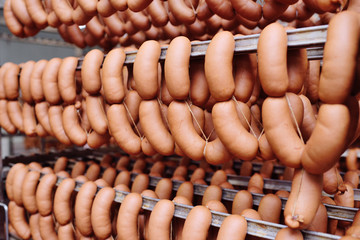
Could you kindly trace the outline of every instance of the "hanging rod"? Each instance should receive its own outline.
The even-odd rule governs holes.
[[[313,60],[318,59],[322,59],[323,53],[323,47],[326,41],[328,25],[320,25],[322,26],[317,26],[300,28],[291,30],[287,30],[288,41],[288,45],[289,49],[300,48],[307,48],[308,59]],[[256,53],[257,49],[257,45],[260,34],[251,34],[253,35],[239,36],[234,37],[235,41],[235,47],[234,54]],[[208,41],[194,42],[191,43],[191,58],[200,57],[204,57],[210,40],[206,40]],[[124,64],[129,65],[134,63],[137,51],[126,51],[126,56]],[[161,47],[161,52],[159,60],[164,62],[167,50],[167,46]],[[81,70],[83,58],[79,58],[77,70]]]

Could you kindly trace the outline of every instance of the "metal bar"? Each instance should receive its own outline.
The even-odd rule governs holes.
[[[4,231],[5,237],[6,238],[4,239],[9,240],[9,228],[8,213],[8,206],[4,203],[0,202],[0,207],[4,208],[4,213],[5,225],[3,226],[5,229],[5,233]]]
[[[254,236],[261,237],[267,239],[275,239],[276,233],[281,229],[285,227],[285,225],[278,224],[246,218],[248,226],[247,230],[247,234]],[[303,231],[304,239],[322,240],[339,239],[341,238],[335,235],[327,234],[311,231]],[[175,209],[174,216],[180,218],[185,219],[193,207],[191,206],[175,203]],[[211,211],[212,215],[212,220],[211,225],[216,227],[220,227],[223,221],[229,214],[222,213],[214,211]],[[142,207],[143,209],[151,211],[159,200],[154,198],[142,196],[143,200]],[[121,191],[115,190],[116,192],[114,201],[120,203],[124,200],[124,198],[130,193]],[[82,182],[76,181],[75,191],[79,191],[79,190],[83,183]],[[57,182],[58,186],[64,178],[58,177]],[[152,177],[155,183],[157,178]],[[41,173],[41,178],[43,175]],[[100,189],[98,186],[98,190]]]
[[[308,27],[300,28],[292,30],[287,30],[288,40],[288,48],[308,48],[308,59],[322,59],[322,48],[326,41],[327,31],[327,25],[321,25],[323,26]],[[234,54],[251,53],[255,53],[257,50],[257,45],[260,34],[255,34],[251,35],[243,36],[239,37],[235,37],[235,47]],[[210,40],[206,40],[208,41],[194,42],[192,43],[191,52],[191,57],[204,57]],[[129,65],[134,63],[137,51],[126,51],[126,56],[124,64]],[[161,48],[161,52],[159,60],[161,61],[165,60],[167,48],[166,46]],[[79,58],[77,70],[80,70],[82,66],[83,58]]]

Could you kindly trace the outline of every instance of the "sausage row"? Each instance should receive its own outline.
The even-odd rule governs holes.
[[[262,7],[259,3],[248,0],[235,1],[231,0],[222,1],[212,0],[203,0],[181,1],[173,0],[168,1],[156,0],[125,0],[121,1],[109,0],[93,0],[89,1],[79,0],[63,0],[59,1],[51,0],[44,1],[36,0],[6,0],[4,6],[4,17],[9,30],[18,37],[27,37],[35,35],[42,29],[48,26],[57,28],[60,34],[65,41],[72,43],[81,48],[98,45],[105,49],[109,50],[119,43],[123,46],[134,44],[138,46],[150,39],[167,41],[181,35],[197,40],[204,40],[211,39],[214,34],[221,30],[231,31],[235,34],[245,34],[258,33],[257,27],[263,28],[275,20],[279,19],[285,22],[289,22],[289,26],[300,27],[327,24],[336,12],[345,8],[356,9],[356,1],[333,1],[327,0],[323,1],[315,0],[270,0],[265,2]],[[320,13],[320,20],[312,17],[314,13]],[[86,25],[85,30],[80,29],[81,25]]]
[[[78,181],[85,181],[92,179],[81,187],[76,198],[75,205],[69,204],[74,198],[68,198],[74,189],[74,181],[70,178],[70,174],[64,171],[67,167],[68,161],[65,157],[61,157],[57,161],[53,169],[43,168],[38,164],[32,163],[27,166],[17,163],[8,174],[6,190],[12,205],[22,206],[30,213],[39,213],[46,216],[52,211],[58,223],[67,226],[75,214],[75,222],[81,232],[94,232],[96,236],[104,234],[102,229],[106,228],[107,235],[112,232],[107,210],[98,209],[93,207],[89,211],[86,202],[91,201],[90,205],[95,204],[96,198],[104,206],[105,198],[112,202],[114,198],[111,188],[104,186],[115,186],[114,189],[130,192],[130,174],[126,169],[116,175],[110,166],[114,164],[106,157],[99,163],[103,166],[108,166],[101,179],[98,179],[100,175],[99,165],[93,163],[86,170],[77,163],[72,169],[71,175]],[[221,202],[222,196],[222,188],[234,188],[227,181],[227,176],[223,170],[216,171],[213,176],[201,199],[194,196],[192,184],[204,184],[205,168],[196,168],[188,182],[183,182],[179,187],[176,193],[176,197],[173,201],[184,204],[182,196],[186,198],[186,205],[201,204],[212,210],[220,212],[229,212],[242,215],[246,217],[276,223],[283,222],[282,218],[280,197],[291,198],[287,191],[279,191],[274,194],[266,194],[260,201],[257,211],[253,210],[253,201],[250,193],[262,193],[263,183],[261,174],[254,174],[250,179],[247,190],[238,191],[232,202]],[[349,228],[350,223],[342,222],[339,226],[336,220],[328,220],[324,204],[339,204],[343,206],[351,207],[351,193],[352,186],[350,182],[345,184],[350,187],[345,194],[336,194],[334,201],[328,197],[322,197],[322,203],[317,210],[314,218],[305,229],[339,234],[346,228],[352,229],[346,231],[355,231],[357,219],[356,215],[353,222],[353,227]],[[131,187],[131,192],[137,192],[143,195],[160,199],[173,197],[171,180],[163,177],[157,184],[153,191],[147,190],[149,186],[149,177],[144,173],[137,175]],[[150,170],[149,176],[162,176],[165,162],[157,161]],[[180,166],[173,173],[172,179],[186,179],[187,172],[185,168]],[[121,157],[116,164],[118,169],[125,169],[129,161],[128,157]],[[92,210],[96,212],[96,219],[103,216],[105,221],[99,221],[100,226],[92,226]],[[141,173],[144,163],[138,160],[133,167],[133,172]],[[55,192],[56,179],[54,172],[59,176],[66,176]],[[96,184],[103,186],[107,190],[100,190],[94,200],[94,195],[97,191]],[[295,172],[293,188],[297,186],[296,179],[301,175]],[[42,177],[39,183],[40,169],[45,173],[51,171]],[[216,236],[217,229],[212,229],[209,234]],[[304,201],[299,201],[300,206],[309,207]],[[80,213],[88,216],[76,217],[78,208]],[[172,206],[167,203],[161,203],[165,204],[160,209]],[[76,212],[66,211],[74,206]],[[61,231],[60,227],[57,231],[59,239]],[[208,231],[204,230],[200,235],[204,236]],[[21,228],[23,222],[15,227]],[[79,206],[75,206],[79,197]],[[50,194],[49,191],[54,191],[55,195]],[[247,230],[241,229],[242,234]],[[286,215],[286,206],[283,214]],[[85,219],[89,219],[87,224]],[[86,163],[82,162],[82,166]],[[89,189],[93,189],[91,193]]]

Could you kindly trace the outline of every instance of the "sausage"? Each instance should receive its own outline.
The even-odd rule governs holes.
[[[297,133],[296,128],[293,123],[294,116],[296,118],[296,113],[303,114],[302,104],[301,100],[296,106],[290,103],[289,94],[284,97],[280,98],[268,98],[264,101],[262,113],[264,130],[265,130],[267,139],[274,153],[286,166],[293,167],[300,167],[301,156],[304,148],[304,144],[298,136]],[[286,144],[286,149],[282,148],[283,144]],[[282,150],[290,150],[286,153]],[[288,104],[291,104],[291,108],[290,110]],[[296,108],[300,109],[297,112],[295,108]],[[293,111],[295,115],[291,115]],[[274,112],[278,113],[275,116]],[[278,136],[283,135],[282,138]],[[299,127],[301,124],[298,123]]]
[[[202,205],[205,206],[209,201],[214,200],[221,201],[222,197],[222,191],[221,187],[220,187],[216,185],[209,185],[204,192],[202,200]]]
[[[27,61],[22,67],[19,80],[19,84],[21,92],[22,99],[26,102],[30,104],[34,102],[33,101],[30,91],[30,78],[35,62],[33,61]],[[2,69],[4,66],[3,64],[3,66]]]
[[[83,88],[90,94],[98,94],[100,90],[101,86],[100,67],[103,61],[104,55],[101,51],[97,49],[93,49],[85,55],[82,66],[81,76],[83,84]]]
[[[165,163],[161,161],[156,161],[153,165],[150,170],[149,176],[152,176],[152,174],[158,175],[162,176],[164,172],[165,168]]]
[[[172,192],[173,185],[172,181],[168,178],[162,178],[157,184],[155,188],[155,192],[157,195],[159,199],[170,199]]]
[[[32,20],[35,24],[37,28],[43,29],[44,28],[48,25],[47,18],[47,14],[41,1],[35,0],[25,0],[25,3],[27,11]]]
[[[251,63],[256,56],[253,54],[247,54],[243,55],[239,55],[235,57],[234,56],[235,66],[235,74],[234,78],[235,84],[235,88],[234,95],[237,100],[245,103],[246,102],[250,99],[254,86],[256,80],[254,71],[252,71],[252,65]]]
[[[7,100],[17,100],[17,99],[19,95],[19,90],[18,75],[20,70],[20,66],[16,64],[12,63],[6,69],[6,70],[3,81],[5,94]]]
[[[72,219],[72,204],[71,197],[75,188],[75,180],[71,178],[66,178],[58,186],[54,196],[54,209],[53,211],[56,219],[59,224],[64,225],[69,224]]]
[[[161,110],[159,104],[157,100],[149,100],[147,101],[143,100],[140,105],[139,111],[140,123],[145,136],[153,147],[155,151],[163,155],[169,155],[173,154],[174,148],[174,141],[171,135],[167,129],[162,119],[161,114]]]
[[[248,185],[248,191],[252,193],[261,193],[263,192],[264,180],[261,174],[257,173],[254,173],[249,180]]]
[[[91,223],[93,227],[94,234],[101,239],[108,238],[111,234],[112,229],[111,228],[111,216],[110,218],[112,204],[115,197],[115,190],[110,187],[103,187],[97,194],[94,200],[91,211]]]
[[[326,207],[321,203],[320,202],[319,207],[313,220],[307,229],[307,230],[320,232],[327,233],[328,220],[328,216]]]
[[[211,223],[211,219],[212,219],[210,210],[204,206],[202,206],[198,205],[198,206],[193,207],[190,212],[189,212],[185,221],[182,233],[182,238],[184,239],[205,240],[207,237],[208,231],[210,227]]]
[[[195,6],[189,6],[183,1],[170,0],[169,2],[168,0],[168,8],[171,13],[176,20],[184,24],[189,25],[193,23],[195,21],[196,17],[196,13],[193,8]]]
[[[319,98],[322,102],[327,103],[336,104],[343,103],[349,95],[352,87],[356,65],[356,58],[358,49],[349,47],[350,45],[343,46],[338,44],[340,43],[339,37],[346,40],[349,44],[356,44],[360,36],[360,32],[358,31],[359,23],[357,14],[351,11],[347,11],[336,15],[329,24],[329,28],[326,45],[324,47],[323,65],[319,85]],[[338,79],[342,79],[341,84],[338,83]],[[339,51],[339,54],[334,54]],[[347,27],[345,28],[345,22]],[[343,64],[346,62],[346,66]]]
[[[224,31],[216,34],[212,39],[206,51],[205,58],[205,74],[211,96],[217,101],[225,101],[231,98],[235,90],[235,86],[234,79],[232,74],[233,70],[232,66],[234,47],[235,49],[235,43],[233,35],[228,31]]]
[[[187,103],[174,101],[169,105],[168,112],[168,119],[170,130],[175,141],[183,152],[189,157],[194,160],[198,161],[202,159],[205,146],[205,140],[200,137],[197,133],[194,127],[192,122],[191,115],[186,104]]]
[[[36,127],[37,123],[35,115],[35,110],[34,106],[31,105],[26,102],[24,102],[22,108],[23,127],[24,133],[28,136],[36,136]]]
[[[334,196],[334,200],[336,204],[336,205],[341,206],[353,208],[354,206],[354,193],[352,185],[346,182],[344,183],[346,188],[346,189],[344,193],[343,194],[339,193],[335,194]]]
[[[120,184],[125,184],[123,185],[129,186],[130,184],[131,179],[131,175],[129,171],[125,170],[122,170],[117,176],[115,180],[115,181],[114,185],[116,186]]]
[[[58,172],[66,170],[66,169],[68,162],[69,159],[67,157],[63,156],[62,156],[58,158],[57,159],[53,168],[55,173],[59,173]],[[75,168],[75,165],[74,166]]]
[[[42,77],[42,88],[44,92],[45,100],[51,104],[58,104],[61,100],[61,99],[58,86],[58,75],[60,64],[61,66],[62,59],[58,58],[51,58],[53,59],[49,60],[44,70]]]
[[[74,227],[72,223],[71,222],[65,225],[60,225],[58,228],[58,239],[61,240],[75,240],[75,236]]]
[[[297,94],[302,90],[306,76],[308,68],[308,64],[307,55],[306,49],[294,49],[296,50],[292,50],[288,51],[287,56],[287,70],[289,83],[287,91],[292,92]]]
[[[48,103],[44,101],[45,102],[36,103],[35,106],[35,114],[37,119],[39,123],[45,130],[48,134],[52,135],[54,134],[52,129],[50,125],[49,115],[48,113],[49,107]]]
[[[6,0],[3,6],[4,12],[3,12],[6,25],[12,34],[13,34],[18,37],[24,37],[24,28],[22,24],[16,17],[14,13],[11,8],[11,0]]]
[[[149,176],[146,174],[145,174],[141,173],[143,174],[138,174],[135,178],[131,187],[131,192],[141,193],[144,190],[148,188],[149,184]]]
[[[77,111],[74,105],[69,105],[64,108],[62,115],[62,119],[64,130],[65,133],[72,143],[73,143],[79,146],[83,146],[87,141],[87,136],[86,132],[80,125]]]
[[[229,0],[224,1],[214,0],[205,0],[209,9],[214,13],[216,14],[222,18],[228,20],[232,20],[235,16],[235,10],[231,1]]]
[[[121,48],[115,48],[108,53],[104,61],[102,73],[102,83],[105,99],[109,104],[120,103],[122,102],[125,96],[125,92],[123,82],[123,77],[122,72],[123,66],[125,59],[125,51]]]
[[[173,202],[167,199],[162,199],[157,202],[152,211],[150,215],[150,217],[148,225],[148,238],[149,240],[156,239],[162,239],[166,240],[171,239],[171,225],[173,216],[175,211],[175,207]]]
[[[133,12],[129,10],[125,11],[125,12],[127,19],[127,21],[131,22],[135,28],[139,30],[138,32],[134,34],[130,34],[130,40],[131,40],[139,45],[143,44],[144,43],[146,39],[140,40],[146,35],[141,31],[146,31],[150,29],[151,25],[151,23],[147,15],[147,14],[142,11],[137,12]],[[140,39],[136,39],[139,37],[140,35]]]
[[[315,128],[305,147],[301,157],[301,164],[306,170],[314,174],[322,173],[330,169],[338,160],[344,149],[346,136],[349,128],[350,120],[349,110],[345,105],[339,104],[324,104],[320,107]],[[326,151],[320,146],[326,146],[327,150]],[[343,124],[338,124],[340,122]],[[321,145],[319,146],[320,141]]]
[[[5,183],[5,188],[7,196],[10,201],[14,201],[14,197],[13,190],[14,179],[16,175],[16,171],[21,168],[26,168],[26,166],[22,163],[16,163],[15,165],[11,167],[7,175]]]
[[[287,4],[285,4],[279,1],[271,0],[266,0],[263,6],[263,19],[270,21],[273,21],[277,19],[285,12],[289,5]]]
[[[125,30],[124,28],[125,24],[122,19],[121,19],[117,13],[114,13],[114,14],[106,18],[103,18],[103,21],[106,27],[105,30],[105,32],[107,28],[110,33],[111,34],[115,36],[122,36],[125,34]],[[116,49],[115,47],[114,49]],[[109,36],[109,33],[108,34]]]
[[[96,191],[97,191],[97,187],[95,183],[91,181],[88,181],[83,184],[77,194],[75,202],[75,209],[74,213],[75,217],[75,223],[76,227],[80,232],[83,236],[90,236],[93,232],[92,228],[91,219],[91,210]]]
[[[75,57],[67,57],[62,60],[62,61],[59,68],[58,75],[58,87],[61,98],[65,103],[69,104],[73,104],[75,103],[76,95],[76,81],[75,77],[76,69],[78,63],[78,59]]]
[[[109,133],[107,133],[103,135],[101,135],[94,131],[93,131],[89,134],[88,135],[87,140],[87,144],[92,148],[98,148],[105,144],[109,142],[110,137]]]
[[[52,213],[53,209],[53,198],[52,193],[53,195],[53,189],[55,186],[57,179],[56,175],[53,173],[49,173],[44,176],[41,179],[36,190],[36,204],[39,212],[42,216],[46,216]]]
[[[98,95],[88,95],[86,98],[86,112],[91,126],[94,131],[101,135],[107,133],[108,129],[108,125],[105,110],[103,104],[103,100],[102,96]]]
[[[277,195],[273,194],[266,194],[260,201],[259,205],[258,210],[257,210],[262,220],[275,223],[279,223],[280,221],[281,207],[282,209],[282,203],[280,199]],[[271,206],[271,208],[268,207]]]
[[[87,170],[85,174],[85,175],[90,181],[94,181],[98,179],[100,174],[101,168],[98,163],[92,163]]]
[[[112,104],[109,108],[107,112],[107,117],[109,125],[109,129],[111,134],[115,139],[117,143],[123,150],[129,154],[134,155],[138,154],[141,149],[141,139],[134,133],[128,120],[126,110],[123,104]]]
[[[134,90],[131,90],[127,92],[125,99],[123,103],[126,108],[127,116],[128,120],[131,124],[133,127],[138,122],[139,118],[139,109],[141,101],[142,100],[138,93]]]
[[[23,0],[11,0],[11,9],[15,16],[24,26],[25,27],[33,28],[34,27],[34,23],[32,19],[29,15],[29,13],[25,4],[25,1]]]
[[[336,166],[331,167],[328,171],[324,172],[323,177],[323,189],[326,193],[331,194],[335,194],[339,192],[343,193],[346,189],[345,184],[344,186],[343,180]]]
[[[0,119],[1,127],[5,129],[4,130],[10,134],[15,134],[17,130],[17,129],[14,124],[10,120],[9,115],[7,111],[7,102],[9,101],[1,99],[3,100],[0,100]]]
[[[42,240],[40,233],[39,221],[40,215],[41,214],[37,213],[35,214],[31,214],[29,218],[29,225],[32,239],[37,240]]]
[[[258,151],[258,142],[255,136],[254,136],[245,129],[241,123],[236,111],[236,106],[232,99],[224,102],[219,102],[214,105],[212,111],[212,118],[215,130],[218,136],[225,146],[228,151],[232,154],[237,157],[243,160],[250,160],[254,159]]]
[[[262,8],[260,4],[252,1],[247,1],[249,0],[242,1],[230,0],[231,3],[237,14],[235,15],[240,16],[241,16],[246,19],[256,22],[257,22],[261,19],[262,15]]]
[[[16,101],[7,101],[7,106],[6,106],[9,118],[12,123],[20,132],[24,132],[24,126],[22,112],[21,106],[19,101],[15,100]]]
[[[109,0],[99,0],[97,4],[97,11],[99,14],[100,15],[104,17],[107,17],[115,13],[116,11],[117,10],[113,8],[112,5]]]
[[[24,184],[25,177],[28,171],[28,167],[23,167],[18,169],[17,169],[15,173],[13,178],[12,189],[13,195],[13,199],[16,204],[17,205],[22,207],[23,206],[22,193],[22,191],[21,193],[23,182]]]
[[[78,177],[79,176],[84,174],[85,172],[86,167],[86,163],[82,161],[77,161],[73,167],[71,173],[71,177],[74,178]]]
[[[84,25],[91,20],[92,16],[86,15],[86,14],[80,6],[76,6],[72,12],[72,19],[75,24],[80,25]]]
[[[58,105],[54,105],[49,107],[48,113],[50,126],[55,137],[62,143],[66,145],[70,145],[71,143],[70,139],[67,136],[64,130],[62,118],[62,113],[63,111],[62,106]]]
[[[9,209],[9,220],[12,225],[14,228],[18,236],[23,239],[30,239],[31,235],[30,228],[25,216],[25,209],[22,207],[17,205],[14,201],[10,201],[8,205]]]
[[[119,0],[121,1],[115,0],[109,0],[111,5],[112,5],[112,7],[119,11],[124,11],[128,8],[127,3],[127,1],[125,0]]]
[[[21,195],[23,204],[25,209],[31,214],[33,214],[37,213],[38,209],[36,203],[36,188],[37,188],[40,176],[40,172],[36,171],[29,171],[25,176],[22,186],[21,191]]]
[[[42,77],[43,73],[48,61],[43,59],[36,62],[33,68],[30,79],[30,91],[32,98],[35,102],[40,102],[44,100],[44,92],[42,86]]]
[[[124,199],[120,207],[117,218],[117,223],[116,227],[118,235],[118,240],[136,240],[139,238],[138,227],[138,216],[141,209],[142,203],[142,196],[138,193],[129,193]]]
[[[79,5],[87,15],[92,16],[94,16],[97,12],[97,5],[98,1],[96,0],[77,0],[77,2]]]
[[[278,231],[276,235],[275,240],[303,240],[303,236],[301,232],[299,230],[290,228],[291,227],[285,227]]]
[[[181,36],[175,38],[171,41],[166,53],[165,63],[164,67],[166,86],[172,98],[179,100],[183,100],[187,98],[189,94],[190,87],[189,68],[189,62],[191,49],[191,45],[190,40],[185,37]]]
[[[169,19],[168,18],[167,10],[165,8],[164,3],[160,0],[153,0],[146,9],[147,12],[150,17],[152,25],[156,27],[161,27],[165,26],[168,22]]]
[[[245,190],[241,190],[237,192],[233,200],[232,205],[232,214],[240,214],[246,209],[252,209],[253,203],[253,199],[252,195],[249,191]]]
[[[45,216],[40,216],[39,221],[39,228],[42,239],[56,240],[58,239],[57,235],[54,224],[55,226],[54,220],[52,215],[49,215]]]
[[[290,194],[285,206],[284,213],[285,220],[285,224],[294,229],[303,229],[309,226],[314,218],[319,206],[321,201],[322,187],[322,174],[318,174],[316,175],[308,172],[304,169],[296,169],[295,171]]]
[[[176,193],[176,197],[181,196],[186,197],[191,203],[193,202],[194,188],[193,184],[190,182],[186,181],[182,183],[181,184],[178,189]]]
[[[343,179],[345,180],[343,181],[349,183],[353,185],[353,188],[357,189],[357,188],[359,184],[359,176],[357,172],[357,171],[350,170],[346,172]]]
[[[281,24],[277,23],[272,23],[267,26],[261,33],[258,42],[258,46],[257,50],[258,56],[258,72],[261,85],[263,89],[266,94],[272,97],[280,97],[284,95],[288,88],[289,84],[287,73],[286,63],[287,53],[287,36],[286,32],[284,28]]]
[[[51,0],[51,2],[52,8],[56,15],[62,23],[66,24],[67,25],[71,25],[73,24],[72,17],[73,8],[68,0],[62,0],[58,1],[54,0]]]
[[[244,240],[246,235],[247,229],[247,223],[246,219],[242,216],[236,215],[228,215],[223,221],[221,225],[216,239],[219,240],[236,240],[234,239]]]
[[[0,69],[0,99],[6,99],[5,88],[4,83],[5,79],[5,74],[7,70],[7,68],[13,64],[12,62],[7,62],[3,64]],[[26,62],[23,66],[23,68],[26,67],[24,74],[29,71],[28,69],[29,64],[27,63]],[[21,86],[21,81],[20,83],[20,88]],[[21,79],[21,76],[20,77]]]
[[[127,0],[127,5],[130,10],[134,12],[138,12],[144,10],[151,2],[151,0]]]
[[[136,55],[133,67],[133,74],[136,86],[136,90],[142,99],[147,100],[153,99],[157,96],[159,88],[158,77],[159,76],[158,69],[158,61],[161,53],[160,44],[156,41],[150,40],[143,43],[140,47]]]
[[[202,107],[205,105],[208,100],[210,96],[210,94],[207,83],[204,70],[204,62],[199,60],[192,60],[190,64],[190,78],[191,82],[190,89],[190,98],[193,104],[197,106]]]
[[[300,127],[302,135],[305,141],[307,141],[310,137],[315,127],[316,121],[316,117],[314,112],[310,101],[307,97],[303,95],[299,95],[299,96],[303,103],[304,109],[304,115],[302,123]]]

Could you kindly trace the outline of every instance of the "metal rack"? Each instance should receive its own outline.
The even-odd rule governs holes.
[[[322,59],[323,53],[323,47],[326,41],[327,33],[327,25],[323,26],[311,27],[291,30],[287,30],[289,49],[302,48],[307,48],[308,59]],[[274,239],[278,231],[286,225],[271,223],[247,218],[248,230],[249,235],[261,237],[267,239]],[[235,37],[235,54],[255,53],[257,49],[257,45],[259,34],[254,35]],[[327,209],[329,218],[348,221],[352,221],[355,214],[358,209],[354,208],[348,208],[324,204]],[[61,156],[82,157],[88,153],[95,153],[88,149],[79,151],[66,151],[59,153],[51,153],[47,156],[36,155],[28,157],[24,156],[19,156],[15,159],[27,162],[37,160],[53,158]],[[291,181],[282,181],[270,179],[264,179],[264,188],[272,190],[291,190]],[[191,58],[204,57],[210,40],[201,42],[192,42]],[[338,236],[311,231],[302,230],[304,239],[341,239]],[[185,205],[175,203],[175,211],[174,216],[180,218],[185,219],[192,207]],[[232,185],[244,187],[247,186],[249,177],[234,176],[228,176],[228,180]],[[212,220],[211,225],[219,227],[224,219],[228,214],[212,211]],[[143,209],[151,211],[159,199],[147,197],[143,197]],[[237,191],[229,189],[223,189],[223,200],[232,201]],[[131,65],[135,59],[137,51],[126,52],[125,65]],[[207,185],[194,184],[194,194],[199,195],[203,195]],[[121,203],[128,193],[119,191],[116,191],[115,202]],[[259,194],[253,194],[254,205],[258,205],[261,199],[265,195]],[[150,177],[150,186],[155,186],[161,178],[154,177]],[[0,206],[4,205],[3,187],[0,183]],[[166,55],[167,47],[162,47],[160,57],[160,61],[164,60]],[[0,179],[3,180],[3,159],[0,159]],[[176,191],[182,182],[173,180],[173,190]],[[355,189],[355,199],[360,201],[360,190]],[[16,158],[8,158],[4,160],[4,164],[8,165]],[[79,58],[77,70],[81,70],[83,58]],[[75,191],[79,191],[82,183],[77,181]],[[281,198],[283,208],[286,202],[286,198]],[[58,177],[57,186],[64,178]],[[136,174],[132,174],[132,179],[136,178]]]
[[[287,31],[288,39],[288,49],[303,48],[307,48],[307,53],[308,59],[314,60],[317,59],[322,59],[323,53],[323,47],[326,41],[328,25],[321,25],[323,26],[307,27],[301,28]],[[235,36],[235,45],[234,54],[256,53],[257,49],[257,45],[260,34],[252,34],[254,35],[240,36]],[[193,58],[204,57],[210,40],[206,41],[198,42],[192,42],[191,52],[190,57]],[[136,57],[137,51],[127,51],[124,65],[130,65],[134,63]],[[164,62],[166,55],[167,47],[165,46],[161,48],[161,52],[159,60]],[[77,70],[80,70],[83,62],[83,58],[79,58]]]

